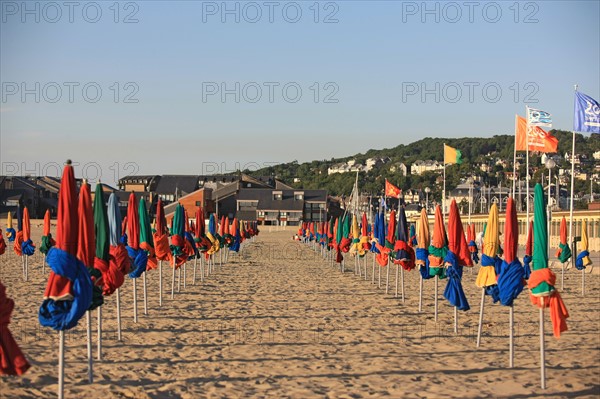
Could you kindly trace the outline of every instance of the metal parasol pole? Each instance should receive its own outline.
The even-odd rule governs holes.
[[[200,262],[200,268],[201,282],[205,281],[204,280],[205,268],[204,263],[205,265],[204,256],[201,255]]]
[[[186,272],[187,260],[185,264],[184,262],[183,271],[183,285],[184,291],[186,288]]]
[[[64,399],[64,341],[65,343],[64,336],[64,330],[59,330],[59,348],[58,371],[58,399]]]
[[[403,303],[405,302],[405,298],[404,273],[404,269],[402,268],[400,269],[401,277],[401,298]]]
[[[136,282],[136,278],[132,278],[133,290],[133,311],[134,323],[137,323],[138,318],[137,317],[137,295]]]
[[[163,287],[162,282],[162,260],[159,260],[159,306],[162,306],[162,291]]]
[[[381,267],[382,269],[381,265],[378,269],[378,288],[381,289]]]
[[[193,274],[192,286],[193,285],[195,285],[196,278],[197,260],[197,255],[194,259]]]
[[[396,264],[395,282],[395,298],[399,297],[398,296],[398,292],[399,276],[399,266],[400,265]]]
[[[509,368],[513,368],[514,366],[514,305],[510,305],[509,310]]]
[[[541,302],[541,306],[539,309],[539,323],[540,345],[540,366],[541,388],[546,390],[545,371],[545,352],[544,329],[544,312],[543,308],[544,304],[544,297],[539,298]]]
[[[420,275],[419,294],[419,304],[418,311],[419,313],[422,312],[422,302],[423,284],[423,277]],[[420,272],[418,273],[420,274]]]
[[[175,271],[176,263],[176,259],[173,259],[174,262],[172,270],[172,280],[171,295],[171,299],[175,298],[174,297],[175,278]]]
[[[97,350],[97,360],[102,360],[102,315],[101,311],[102,307],[100,305],[97,309],[97,315],[98,321],[97,319],[98,329]]]
[[[146,272],[144,272],[143,275],[143,287],[144,305],[144,315],[148,315],[147,293],[147,287],[146,276]]]
[[[388,294],[389,290],[389,280],[390,268],[389,257],[388,260],[386,268],[387,269],[386,276],[386,289],[385,293]]]
[[[434,285],[434,321],[437,322],[438,320],[438,282],[439,276],[436,275],[435,279],[434,280],[435,284]]]
[[[86,310],[87,338],[87,345],[88,367],[88,382],[93,384],[93,364],[92,347],[91,314],[90,310]]]

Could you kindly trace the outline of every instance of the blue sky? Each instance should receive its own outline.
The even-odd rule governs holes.
[[[0,155],[3,174],[50,173],[68,157],[79,163],[79,175],[111,183],[130,172],[147,174],[228,172],[245,165],[251,169],[272,163],[325,159],[409,143],[423,137],[482,137],[512,133],[515,113],[524,114],[525,105],[540,108],[553,114],[555,127],[568,130],[572,128],[573,84],[594,98],[600,97],[600,1],[476,2],[471,10],[461,2],[426,2],[410,2],[374,2],[352,1],[322,2],[173,2],[151,1],[125,2],[81,2],[71,11],[59,1],[56,6],[38,2],[23,3],[2,1],[2,20],[0,34],[0,75],[2,83]],[[223,98],[222,88],[230,90]]]

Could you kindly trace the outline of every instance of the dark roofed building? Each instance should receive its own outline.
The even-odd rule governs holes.
[[[258,220],[261,224],[268,225],[297,225],[302,221],[325,221],[327,218],[327,195],[325,190],[288,190],[266,189],[242,189],[237,196],[236,217],[242,220]]]
[[[162,175],[154,191],[157,196],[164,201],[169,202],[175,201],[180,197],[182,197],[195,191],[199,188],[198,181],[199,183],[199,176],[195,175]]]

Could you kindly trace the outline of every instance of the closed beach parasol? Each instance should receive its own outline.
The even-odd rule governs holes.
[[[582,296],[586,295],[585,294],[585,271],[586,267],[592,265],[592,262],[589,256],[588,245],[589,247],[587,229],[587,225],[586,220],[582,220],[581,229],[581,250],[577,256],[575,264],[576,268],[582,272]]]
[[[534,234],[533,225],[533,221],[530,221],[528,229],[528,233],[527,237],[525,253],[523,260],[524,277],[527,281],[531,274],[531,269],[530,265],[532,260],[533,248],[533,242]]]
[[[95,232],[90,187],[84,179],[80,188],[78,210],[78,246],[77,257],[86,267],[91,277],[93,285],[92,290],[92,301],[86,313],[88,369],[88,382],[93,383],[93,368],[92,345],[91,320],[91,311],[100,307],[103,303],[102,289],[101,284],[102,275],[100,271],[94,268],[95,250]]]
[[[0,255],[3,255],[5,252],[7,245],[6,247],[6,243],[2,234],[2,229],[0,229]]]
[[[157,268],[157,259],[155,254],[153,236],[150,220],[147,209],[145,199],[142,197],[139,202],[138,210],[140,227],[140,242],[139,244],[140,248],[146,252],[148,259],[146,270],[152,270]]]
[[[45,255],[47,255],[48,250],[55,245],[55,241],[52,237],[51,232],[51,219],[50,210],[46,210],[44,218],[43,234],[41,238],[40,252]]]
[[[466,240],[457,204],[454,198],[450,205],[448,221],[448,250],[444,260],[447,271],[448,282],[445,289],[444,296],[455,309],[455,310],[469,311],[470,307],[462,287],[461,281],[463,270],[463,266],[472,266],[473,264]],[[455,311],[455,323],[454,328],[456,333],[458,332],[457,321],[457,315]]]
[[[430,276],[437,276],[441,279],[446,278],[446,271],[444,266],[444,262],[448,249],[448,241],[444,225],[444,220],[441,208],[438,204],[435,209],[434,229],[432,239],[429,248],[429,256]]]
[[[471,223],[468,228],[468,246],[474,263],[479,263],[478,249],[477,245],[475,241],[476,237],[475,230],[475,224]]]
[[[56,246],[48,251],[47,262],[51,270],[44,295],[44,300],[39,310],[38,317],[41,325],[49,327],[59,331],[59,368],[58,397],[62,399],[64,390],[64,331],[75,327],[78,321],[89,307],[92,299],[92,282],[89,274],[82,262],[77,259],[78,241],[77,206],[77,194],[73,168],[69,160],[64,168],[59,194],[58,208]]]
[[[397,229],[397,235],[394,247],[394,263],[396,266],[396,287],[395,296],[398,297],[398,271],[400,265],[401,267],[401,295],[403,303],[405,299],[404,284],[404,270],[412,270],[415,266],[415,252],[409,242],[409,230],[404,207],[401,207],[399,211],[399,217]]]
[[[129,197],[127,211],[127,221],[128,241],[127,250],[131,265],[129,276],[132,280],[133,290],[133,313],[134,323],[137,323],[137,296],[136,279],[140,277],[146,270],[148,258],[147,253],[140,248],[140,228],[138,203],[134,193],[131,192]]]
[[[563,215],[560,226],[560,240],[559,247],[556,253],[556,257],[558,258],[561,263],[565,263],[571,258],[572,254],[571,250],[567,242],[567,226],[566,219]]]
[[[484,314],[484,305],[485,295],[490,295],[495,303],[500,300],[499,291],[497,284],[497,278],[502,260],[497,256],[500,247],[499,242],[499,223],[498,208],[495,202],[491,207],[486,226],[484,231],[485,235],[482,253],[481,266],[476,281],[476,285],[482,289],[477,339],[477,346],[479,348]]]
[[[30,365],[14,339],[8,327],[14,307],[14,301],[6,296],[6,289],[0,280],[0,375],[23,375],[30,367]]]
[[[429,254],[428,250],[430,243],[430,237],[428,217],[424,207],[421,211],[420,217],[417,226],[418,226],[417,233],[417,244],[415,265],[419,268],[420,276],[419,299],[419,312],[422,312],[422,302],[423,280],[432,278],[429,272],[429,260],[428,258]]]
[[[16,236],[16,232],[14,228],[13,229],[12,215],[10,211],[9,211],[7,215],[7,220],[6,235],[9,242],[13,242],[15,240]]]
[[[28,208],[24,206],[23,211],[23,226],[22,234],[21,251],[24,256],[25,266],[25,281],[29,280],[28,279],[28,257],[33,255],[35,251],[35,246],[31,238],[31,229]]]
[[[438,317],[438,280],[446,277],[446,269],[444,266],[444,260],[448,251],[448,244],[441,207],[437,205],[435,210],[434,229],[433,236],[429,248],[429,254],[428,258],[429,262],[429,270],[430,276],[434,277],[437,276],[434,281],[434,319],[437,323]]]
[[[504,259],[500,268],[500,273],[498,277],[498,286],[501,304],[509,307],[509,367],[513,367],[514,351],[514,314],[513,302],[522,291],[525,283],[524,277],[525,277],[524,269],[518,259],[517,254],[518,241],[517,214],[513,198],[509,198],[507,202],[506,209],[504,244]]]
[[[559,293],[554,286],[556,278],[554,274],[548,267],[548,238],[545,198],[542,187],[539,183],[535,185],[534,196],[534,238],[533,258],[532,262],[533,270],[528,281],[528,286],[530,290],[530,298],[533,305],[539,307],[540,321],[540,349],[541,385],[544,390],[545,386],[545,354],[544,331],[544,322],[543,309],[549,307],[555,337],[559,339],[561,332],[567,331],[567,325],[566,320],[569,316],[567,309],[563,302]]]
[[[504,259],[501,264],[500,271],[497,282],[501,304],[505,306],[512,306],[513,302],[522,291],[524,287],[524,278],[525,276],[523,268],[517,257],[518,238],[517,219],[516,207],[514,205],[514,200],[509,197],[506,207],[506,212],[504,242]]]
[[[114,261],[115,268],[123,275],[122,279],[118,279],[123,283],[124,279],[124,275],[129,273],[131,265],[130,259],[125,245],[122,241],[123,234],[122,229],[121,215],[119,207],[119,200],[115,193],[112,193],[109,198],[107,211],[108,216],[110,247],[110,256],[111,270]],[[117,338],[121,342],[121,328],[120,305],[120,285],[117,285],[116,290],[117,320]]]
[[[147,257],[146,270],[142,275],[143,281],[144,310],[144,314],[148,315],[147,286],[146,275],[148,270],[157,269],[157,259],[155,255],[153,238],[151,226],[145,199],[142,197],[139,202],[138,210],[140,229],[140,241],[139,245],[141,250],[145,252]]]

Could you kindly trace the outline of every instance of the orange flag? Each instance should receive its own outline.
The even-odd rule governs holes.
[[[538,126],[530,126],[530,133],[527,141],[527,123],[525,118],[516,115],[515,131],[516,139],[515,138],[516,151],[527,151],[527,142],[528,142],[529,151],[534,151],[548,153],[553,153],[558,151],[558,139]]]

